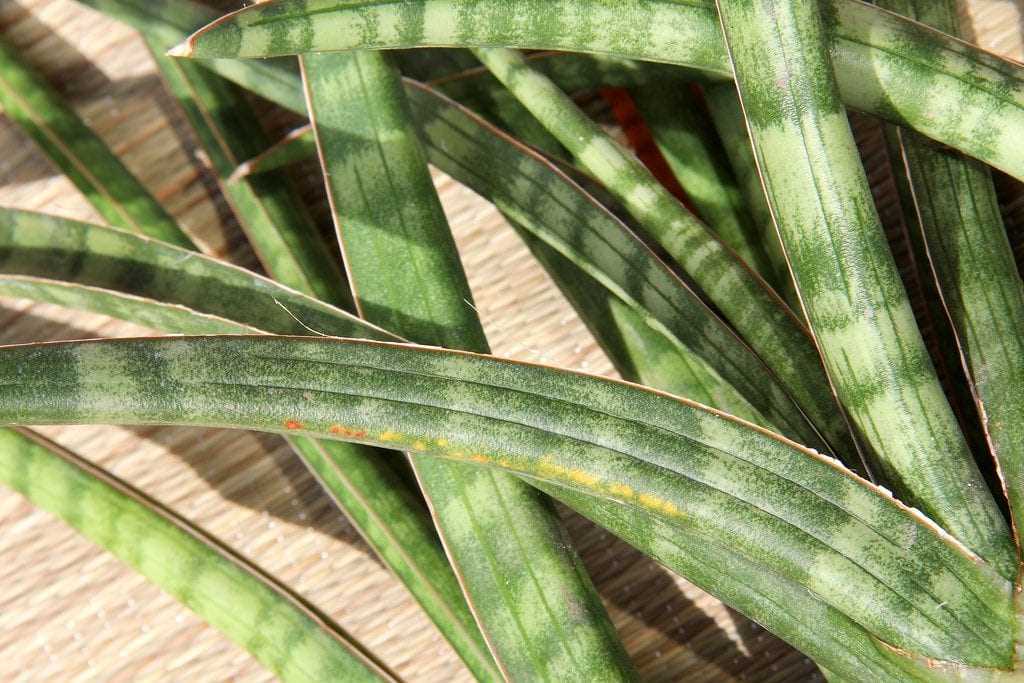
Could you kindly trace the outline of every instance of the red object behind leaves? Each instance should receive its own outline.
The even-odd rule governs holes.
[[[613,116],[625,133],[629,145],[639,159],[663,186],[685,205],[690,211],[695,213],[695,209],[654,141],[650,131],[639,112],[633,99],[625,88],[604,88],[599,91],[602,98],[610,105]]]

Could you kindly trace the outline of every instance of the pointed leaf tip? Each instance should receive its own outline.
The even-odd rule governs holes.
[[[181,58],[187,58],[192,56],[193,50],[191,40],[185,40],[167,51],[166,55],[170,57]]]

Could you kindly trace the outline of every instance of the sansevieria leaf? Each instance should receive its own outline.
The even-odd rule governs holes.
[[[334,0],[278,0],[235,12],[195,34],[174,53],[204,58],[263,57],[312,51],[443,46],[480,47],[498,46],[596,53],[689,66],[729,79],[732,74],[713,3],[703,0],[687,3],[658,0],[480,0],[467,6],[462,0],[411,0],[397,4],[388,0],[361,0],[339,4]],[[855,0],[825,0],[822,6],[830,21],[825,39],[835,56],[836,74],[844,102],[852,108],[876,114],[916,130],[1024,180],[1024,148],[1015,141],[1024,123],[1024,73],[1019,65],[998,58],[924,26]],[[930,97],[919,97],[924,88]]]
[[[486,352],[488,347],[447,221],[433,186],[397,69],[380,53],[360,52],[348,54],[306,55],[301,60],[310,111],[339,240],[362,316],[417,342]],[[594,589],[545,495],[518,480],[459,464],[413,459],[413,466],[438,524],[438,529],[479,624],[506,676],[514,680],[624,680],[632,677],[630,664]],[[508,576],[520,577],[510,585]]]
[[[193,247],[192,242],[165,210],[130,172],[104,142],[77,116],[33,69],[22,62],[11,47],[0,41],[0,106],[3,112],[35,140],[51,160],[75,185],[103,218],[115,227],[146,235],[185,247]]]
[[[549,486],[530,481],[618,535],[623,539],[747,614],[819,661],[839,669],[849,668],[884,679],[902,671],[901,658],[892,658],[887,646],[873,639],[865,629],[794,582],[738,556],[716,538],[681,536],[673,525],[654,519],[642,509],[626,507],[555,485]],[[54,303],[138,321],[166,331],[191,333],[246,331],[246,326],[182,307],[100,288],[22,276],[0,276],[0,293]],[[319,441],[293,436],[288,439],[296,449],[307,443],[316,445],[316,449],[302,451],[305,458],[336,496],[338,491],[334,475],[350,480],[359,474],[350,461],[325,460],[318,455],[324,443],[344,448],[348,443]],[[376,522],[382,528],[391,525],[397,547],[417,550],[406,562],[419,571],[429,568],[429,546],[416,548],[400,531],[409,514],[399,515],[400,509]],[[389,490],[376,488],[371,499],[373,509],[387,511]],[[383,554],[395,572],[402,567],[393,557]],[[777,602],[784,586],[786,610],[781,609]],[[357,518],[362,530],[374,530],[373,525]],[[709,557],[708,547],[716,547],[723,554]],[[423,595],[414,582],[411,587],[422,603]],[[428,574],[431,583],[438,583],[439,576]],[[350,504],[345,509],[351,516],[355,508]],[[427,606],[436,623],[439,616]],[[665,374],[657,375],[660,382],[668,379]],[[440,556],[441,567],[446,568],[445,557]],[[381,553],[379,539],[373,547]]]
[[[397,680],[369,657],[338,628],[273,579],[189,523],[92,464],[24,429],[0,429],[0,482],[26,496],[34,504],[54,514],[129,565],[243,647],[284,681],[309,682],[329,680],[364,681]]]
[[[1019,426],[1024,423],[1024,339],[1019,332],[1024,328],[1024,288],[1006,234],[990,172],[980,163],[934,144],[910,131],[897,131],[902,156],[896,160],[904,170],[910,194],[901,198],[912,208],[909,230],[924,245],[926,262],[919,265],[925,277],[931,275],[941,294],[940,305],[952,323],[981,417],[981,423],[1005,488],[1018,541],[1024,519],[1024,435]],[[912,0],[886,0],[882,5],[954,35],[960,33],[956,4],[945,0],[923,3]]]
[[[813,0],[719,0],[724,31],[735,66],[737,82],[767,196],[796,280],[799,296],[839,397],[865,440],[869,443],[895,486],[964,543],[994,563],[1006,577],[1016,577],[1018,564],[1007,526],[979,472],[934,371],[884,235],[835,84],[819,7]]]
[[[246,428],[363,442],[507,470],[640,509],[679,530],[717,539],[735,553],[781,575],[868,630],[874,638],[907,652],[977,667],[1007,668],[1012,664],[1011,585],[992,568],[931,523],[826,458],[703,406],[624,383],[472,354],[375,342],[262,336],[118,340],[13,346],[0,349],[0,424],[81,423],[182,424]]]

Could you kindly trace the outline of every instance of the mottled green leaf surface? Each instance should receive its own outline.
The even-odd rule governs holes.
[[[900,198],[912,208],[914,221],[908,226],[925,245],[927,262],[919,264],[925,277],[932,275],[941,293],[940,303],[952,323],[991,451],[997,459],[1018,536],[1024,519],[1024,368],[1024,290],[1000,214],[999,206],[989,170],[982,164],[935,145],[911,131],[897,132],[903,155],[897,162],[902,164],[911,195]],[[924,3],[913,0],[886,0],[882,5],[954,35],[960,33],[956,5],[946,0]]]
[[[88,462],[24,430],[0,429],[0,482],[23,494],[34,504],[54,514],[146,577],[247,650],[283,681],[390,681],[396,678],[367,657],[337,626],[312,610],[286,588],[184,520]]]
[[[743,589],[737,593],[721,592],[731,590],[724,586],[724,578],[718,577],[711,588],[714,593],[736,605],[746,613],[774,630],[781,635],[822,661],[821,656],[814,654],[822,651],[831,652],[831,657],[849,657],[844,651],[829,649],[835,647],[835,639],[850,638],[859,631],[859,627],[851,627],[853,631],[835,626],[838,635],[831,635],[831,631],[823,632],[822,624],[842,624],[834,615],[825,620],[832,608],[818,606],[819,600],[812,599],[808,608],[812,615],[801,628],[797,617],[791,617],[799,623],[787,627],[783,625],[790,620],[781,615],[777,607],[779,596],[771,597],[780,584],[774,574],[767,574],[762,567],[750,573],[751,577],[762,577],[765,583],[760,590],[763,597],[756,598],[758,591],[753,588],[751,582],[744,582]],[[693,561],[683,559],[690,557],[699,557],[703,559],[696,564],[707,572],[708,560],[704,551],[705,540],[694,541],[698,544],[688,551],[675,550],[676,563],[668,565],[692,578],[692,572],[696,571]],[[638,522],[633,528],[633,533],[628,533],[628,528],[612,527],[635,545],[644,548],[645,539],[649,539],[649,524]],[[609,515],[615,518],[614,511],[596,509],[592,504],[586,513],[600,522],[606,521]],[[853,660],[866,667],[864,649],[858,646],[855,651],[860,653]],[[677,534],[669,534],[669,548],[676,547],[680,542]],[[795,610],[796,605],[792,596],[784,598],[786,605]],[[744,594],[749,596],[753,592],[755,597],[744,603],[740,598]],[[726,564],[735,571],[736,563],[733,557]],[[110,307],[93,308],[101,312],[113,312]],[[92,290],[87,300],[95,301],[96,290]],[[814,647],[814,643],[823,640],[827,645]],[[165,325],[154,324],[165,329],[176,329]],[[180,314],[183,309],[179,307],[174,307],[175,312]],[[799,596],[810,595],[801,589]],[[31,296],[31,292],[24,292],[25,296]],[[862,633],[859,637],[862,641],[865,637]],[[10,291],[0,287],[0,291]],[[68,287],[67,283],[62,283],[64,287]],[[116,296],[113,292],[107,296]],[[654,555],[660,559],[663,555]],[[661,553],[666,552],[663,546]],[[869,667],[865,670],[876,670]],[[154,306],[162,306],[154,302]],[[222,325],[231,324],[226,321]],[[637,514],[643,515],[642,511]]]
[[[387,0],[362,0],[340,4],[332,0],[281,0],[241,10],[195,34],[179,52],[200,57],[260,57],[309,51],[428,46],[509,47],[587,52],[684,65],[729,78],[731,72],[713,4],[704,0],[684,3],[671,0],[480,0],[469,5],[458,0],[412,0],[398,4]],[[1024,76],[1020,66],[857,0],[826,0],[821,7],[828,22],[828,46],[834,55],[839,86],[846,105],[904,124],[1024,180],[1024,146],[1017,144],[1018,131],[1024,127]]]
[[[397,69],[381,53],[359,53],[310,55],[301,58],[309,108],[338,236],[356,296],[356,304],[362,316],[419,343],[487,352],[488,346],[452,236],[433,185]],[[459,464],[413,458],[413,466],[437,522],[438,529],[478,621],[504,673],[513,680],[621,680],[632,678],[629,662],[594,589],[546,497],[520,480]],[[508,576],[521,577],[518,590],[509,590]]]
[[[75,185],[103,218],[115,227],[149,236],[182,246],[192,247],[191,241],[163,208],[128,170],[110,149],[70,108],[31,67],[23,63],[12,48],[0,41],[0,106],[5,114],[36,141],[49,158]]]
[[[977,666],[1006,667],[1011,663],[1010,584],[954,540],[830,460],[702,406],[626,384],[573,373],[463,353],[374,342],[264,337],[206,337],[61,343],[7,347],[0,351],[0,423],[63,423],[183,424],[246,428],[352,440],[498,468],[586,491],[605,499],[640,508],[685,532],[688,527],[713,537],[771,571],[781,573],[890,644],[912,652]],[[508,577],[513,591],[529,577]]]
[[[779,284],[788,273],[776,273],[768,257],[766,244],[747,210],[736,180],[722,150],[716,134],[689,84],[670,81],[655,81],[636,88],[634,94],[639,111],[656,144],[698,215],[721,239],[779,292]]]
[[[1007,526],[978,470],[936,376],[880,224],[843,107],[839,100],[817,4],[811,0],[721,0],[722,22],[736,70],[738,86],[768,198],[794,275],[800,298],[840,400],[896,487],[967,545],[996,564],[1005,577],[1017,576],[1017,562]]]
[[[807,444],[821,444],[820,439],[768,368],[733,331],[620,220],[558,168],[499,132],[466,110],[426,88],[410,84],[407,93],[433,163],[492,202],[510,218],[564,255],[615,295],[637,310],[647,324],[673,341],[683,352],[697,357],[720,384],[732,385],[721,389],[724,395],[738,391],[748,402],[739,412],[752,408],[762,415],[758,422],[774,426]]]

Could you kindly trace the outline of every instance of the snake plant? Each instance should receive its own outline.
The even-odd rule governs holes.
[[[181,425],[281,434],[478,680],[625,681],[639,675],[563,525],[556,504],[571,508],[791,644],[835,681],[1024,681],[1021,551],[1024,291],[992,177],[1024,181],[1024,67],[959,40],[952,1],[885,0],[881,8],[851,0],[271,0],[226,14],[191,0],[79,0],[137,29],[194,132],[215,181],[267,274],[258,274],[197,251],[196,242],[21,54],[0,44],[0,106],[92,203],[108,226],[0,207],[0,294],[130,320],[168,337],[0,345],[0,481],[123,560],[244,647],[283,681],[392,680],[398,676],[335,624],[208,535],[87,461],[29,431],[34,424]],[[592,333],[622,379],[493,357],[429,166],[468,186],[502,213]],[[851,108],[884,121],[919,286],[908,290],[875,204],[846,114]],[[622,90],[668,162],[653,170],[616,134],[615,123],[580,97],[607,88]],[[319,225],[286,167],[312,157],[331,226]],[[304,120],[277,140],[262,127],[251,94]],[[914,305],[928,308],[933,324],[922,330]]]

